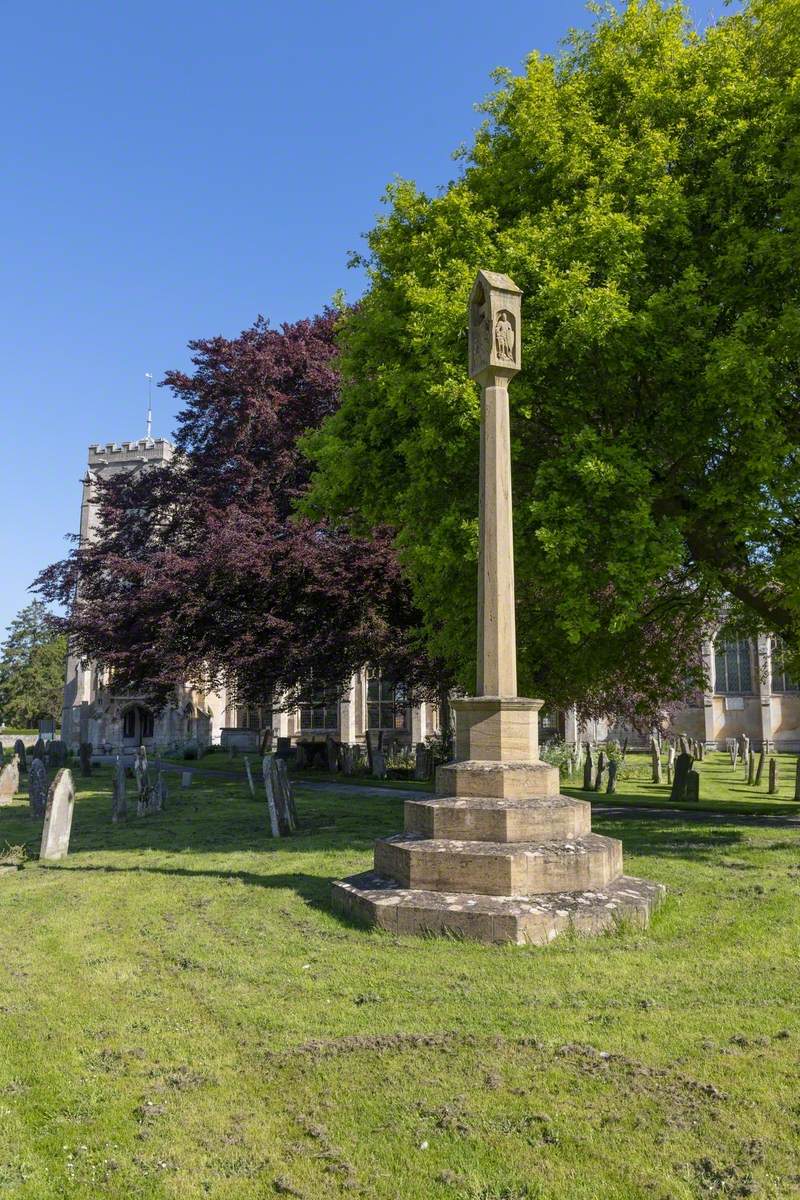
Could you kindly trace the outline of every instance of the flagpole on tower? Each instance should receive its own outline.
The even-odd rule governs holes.
[[[148,402],[146,428],[146,439],[151,440],[152,424],[152,384],[153,376],[151,372],[146,372],[145,377],[148,382]]]

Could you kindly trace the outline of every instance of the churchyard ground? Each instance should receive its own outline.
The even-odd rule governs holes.
[[[649,931],[626,928],[593,940],[565,937],[546,949],[494,947],[440,939],[397,938],[344,923],[329,910],[330,880],[368,867],[374,838],[402,828],[402,799],[354,788],[352,796],[298,788],[301,831],[278,844],[266,837],[266,808],[235,781],[196,778],[190,791],[181,791],[174,776],[165,813],[112,827],[109,771],[79,783],[70,856],[58,865],[29,864],[0,881],[0,1197],[42,1200],[69,1197],[247,1200],[275,1195],[416,1200],[666,1200],[755,1195],[782,1200],[800,1195],[800,959],[800,830],[651,818],[605,822],[596,815],[595,829],[623,839],[627,871],[667,884],[668,898]],[[36,844],[37,833],[22,797],[0,811],[0,844]]]

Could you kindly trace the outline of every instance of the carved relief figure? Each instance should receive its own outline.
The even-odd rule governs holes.
[[[495,341],[497,357],[503,360],[514,362],[514,357],[515,336],[513,324],[509,314],[506,310],[501,310],[497,318],[495,329]]]

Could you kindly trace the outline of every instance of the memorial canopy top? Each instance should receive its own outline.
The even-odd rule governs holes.
[[[480,270],[472,290],[469,308],[469,375],[475,379],[488,372],[502,374],[511,377],[521,369],[521,344],[520,333],[522,292],[507,275]]]

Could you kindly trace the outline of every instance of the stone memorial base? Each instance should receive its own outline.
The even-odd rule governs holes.
[[[458,750],[470,757],[437,770],[437,797],[405,801],[405,832],[376,842],[373,870],[333,884],[333,903],[340,911],[395,933],[441,933],[473,938],[481,941],[544,944],[566,929],[595,934],[624,919],[645,925],[665,894],[663,886],[624,875],[620,841],[591,833],[591,805],[559,794],[559,769],[538,761],[538,701],[484,699],[456,701],[459,724]],[[526,749],[530,759],[501,758]]]

